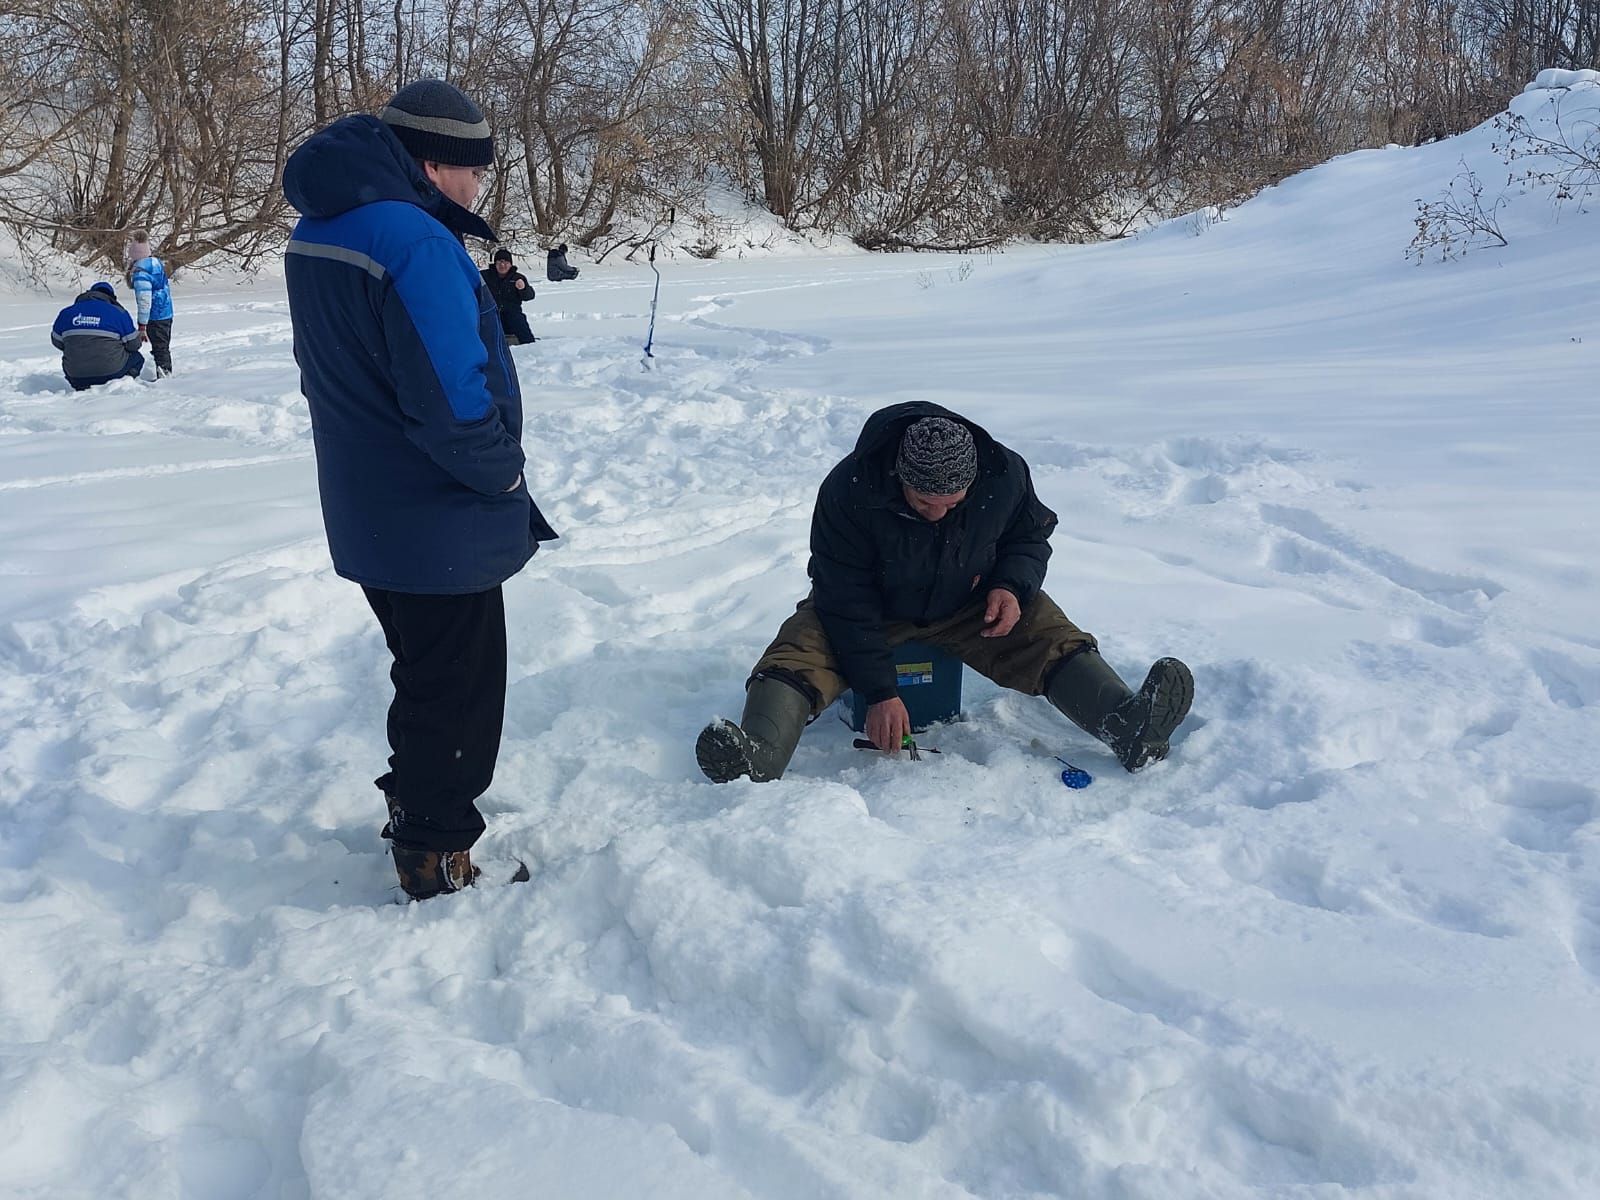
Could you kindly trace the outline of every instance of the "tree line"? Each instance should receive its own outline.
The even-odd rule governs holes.
[[[699,252],[716,254],[721,236],[707,190],[731,188],[793,228],[846,234],[863,247],[967,249],[1017,238],[1092,239],[1119,235],[1148,218],[1235,201],[1306,166],[1360,146],[1422,142],[1467,129],[1498,111],[1540,68],[1600,66],[1600,0],[111,0],[65,8],[51,0],[0,0],[0,220],[24,246],[60,250],[85,263],[117,262],[128,228],[149,227],[174,269],[216,254],[246,263],[278,250],[292,219],[281,192],[286,157],[312,130],[347,112],[375,112],[400,84],[428,75],[453,81],[485,106],[499,145],[482,211],[510,242],[570,242],[602,254],[647,239],[673,217],[700,233]]]

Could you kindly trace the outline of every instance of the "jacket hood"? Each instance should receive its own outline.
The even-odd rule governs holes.
[[[453,232],[495,241],[493,230],[480,217],[447,198],[428,180],[421,167],[387,126],[371,115],[357,115],[338,120],[305,141],[289,158],[284,170],[284,192],[290,204],[305,217],[330,218],[378,201],[399,201],[417,205]]]
[[[123,307],[119,299],[105,291],[91,288],[79,293],[75,298],[74,303],[82,303],[88,301],[93,301],[110,305],[119,309]]]

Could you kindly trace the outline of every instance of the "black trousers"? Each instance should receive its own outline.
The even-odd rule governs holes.
[[[474,802],[492,782],[501,739],[506,687],[506,631],[502,589],[498,586],[487,591],[460,595],[423,595],[362,588],[380,623],[394,662],[391,673],[395,696],[388,712],[389,773],[375,781],[393,801],[390,828],[396,845],[417,850],[456,851],[471,848],[486,826]]]
[[[157,367],[168,374],[172,371],[172,363],[170,351],[172,328],[172,318],[147,322],[146,329],[152,355]]]
[[[536,341],[521,306],[512,308],[502,308],[499,313],[503,331],[509,341],[514,338],[519,340],[510,344],[530,344]]]
[[[81,391],[111,381],[112,379],[126,377],[139,378],[141,374],[145,361],[142,354],[137,351],[131,351],[125,367],[120,375],[90,380],[76,379],[71,376],[66,376],[67,380],[75,390]]]

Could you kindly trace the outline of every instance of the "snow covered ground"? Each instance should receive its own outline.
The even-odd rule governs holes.
[[[852,257],[668,263],[653,367],[640,365],[650,275],[617,262],[540,291],[530,313],[541,342],[515,351],[527,398],[530,488],[563,536],[508,587],[512,664],[505,744],[482,851],[528,856],[533,883],[398,906],[379,827],[387,657],[359,591],[329,569],[281,286],[179,288],[173,379],[70,393],[46,332],[65,296],[0,296],[0,1192],[39,1199],[562,1197],[1584,1198],[1600,1195],[1600,485],[1600,216],[1523,194],[1505,212],[1510,247],[1419,267],[1404,262],[1416,197],[1433,198],[1467,162],[1498,183],[1488,129],[1425,148],[1356,153],[1274,188],[1218,224],[1176,221],[1131,242],[973,257]],[[1199,699],[1171,760],[1133,778],[1044,704],[966,678],[966,721],[929,737],[945,754],[916,764],[860,754],[830,714],[809,731],[785,781],[712,787],[693,767],[692,736],[711,714],[737,715],[747,669],[803,589],[813,490],[872,409],[913,396],[951,404],[1024,453],[1061,522],[1047,588],[1130,678],[1162,652],[1193,664]],[[1600,84],[1519,98],[1533,115],[1596,105]],[[1066,791],[1051,751],[1095,772],[1091,789]]]

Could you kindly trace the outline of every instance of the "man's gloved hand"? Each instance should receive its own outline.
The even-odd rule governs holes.
[[[868,706],[865,731],[869,740],[881,750],[892,753],[898,753],[904,740],[911,732],[909,715],[902,700],[897,696]]]

